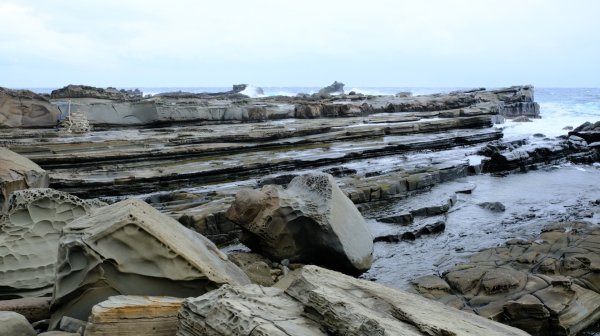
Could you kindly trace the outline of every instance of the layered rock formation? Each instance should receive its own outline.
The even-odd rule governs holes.
[[[164,336],[171,336],[175,335],[177,326],[177,315],[182,303],[183,299],[170,297],[143,296],[139,296],[121,295],[123,296],[111,296],[105,301],[99,303],[92,308],[91,314],[85,329],[85,336],[126,336],[141,335]]]
[[[456,265],[440,277],[433,275],[417,279],[414,283],[415,289],[425,297],[439,301],[456,308],[517,327],[535,335],[575,335],[580,331],[597,321],[600,316],[600,233],[597,226],[582,222],[571,223],[567,222],[549,226],[536,240],[528,241],[515,239],[507,242],[505,246],[485,250],[472,255],[466,263]]]
[[[51,127],[56,125],[60,113],[58,108],[50,102],[48,98],[27,90],[12,90],[0,87],[0,127],[22,127],[26,128],[35,127]]]
[[[522,331],[473,315],[467,314],[432,301],[366,281],[357,279],[314,266],[306,266],[275,287],[262,287],[255,285],[240,287],[227,285],[197,298],[186,299],[180,312],[177,336],[210,335],[456,335],[527,335]]]
[[[489,111],[502,114],[510,118],[520,116],[539,117],[539,106],[533,100],[533,86],[519,86],[497,90],[478,90],[453,92],[446,95],[410,96],[403,95],[391,96],[338,95],[330,97],[330,93],[343,93],[343,84],[336,82],[312,96],[305,95],[294,97],[269,97],[257,99],[250,99],[240,93],[241,85],[229,92],[213,94],[197,94],[181,92],[163,94],[152,97],[141,98],[141,92],[97,88],[73,85],[54,91],[51,96],[54,103],[65,114],[69,99],[75,107],[86,112],[91,123],[95,125],[139,125],[155,123],[168,123],[192,121],[216,122],[257,121],[291,118],[340,117],[360,116],[383,112],[427,112],[445,110],[449,113],[469,115]]]
[[[59,238],[63,227],[74,219],[91,212],[93,208],[98,207],[102,203],[84,201],[72,195],[51,189],[43,188],[15,191],[10,197],[8,203],[8,211],[0,220],[0,298],[15,298],[22,297],[43,296],[51,294],[54,282]]]
[[[142,201],[131,199],[101,208],[91,214],[77,219],[64,228],[59,247],[57,267],[52,306],[54,312],[51,325],[55,326],[64,315],[83,320],[88,319],[92,306],[114,295],[148,295],[186,297],[198,295],[217,288],[223,284],[250,284],[249,278],[207,239],[200,235],[187,229],[174,220],[160,213]]]
[[[13,191],[31,188],[43,188],[48,187],[49,183],[48,174],[35,163],[27,158],[16,153],[4,147],[0,147],[0,210],[6,210],[6,202]]]
[[[322,173],[298,176],[292,180],[286,189],[272,185],[265,186],[260,191],[245,189],[237,193],[235,201],[226,214],[227,218],[238,224],[244,229],[241,241],[255,251],[265,254],[274,260],[288,259],[293,262],[316,263],[348,273],[355,274],[368,270],[371,264],[373,248],[371,235],[362,216],[353,204],[339,188],[331,175]]]

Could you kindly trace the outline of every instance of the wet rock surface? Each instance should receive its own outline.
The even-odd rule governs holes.
[[[505,246],[484,250],[469,257],[468,261],[454,266],[439,278],[429,276],[414,280],[414,288],[424,296],[476,314],[520,328],[534,335],[558,334],[556,335],[574,335],[596,321],[600,315],[600,283],[598,283],[600,269],[597,264],[600,259],[600,230],[597,225],[583,222],[566,222],[546,227],[541,235],[532,241],[508,241]]]
[[[362,335],[366,334],[421,335],[441,334],[458,335],[478,334],[483,329],[487,335],[526,335],[522,331],[470,314],[466,314],[438,303],[407,293],[362,280],[355,279],[332,271],[313,266],[307,266],[290,276],[289,286],[267,288],[254,285],[242,287],[226,286],[200,297],[185,300],[179,318],[178,336],[205,335],[245,335],[252,334],[285,335]],[[237,316],[232,321],[228,316]]]

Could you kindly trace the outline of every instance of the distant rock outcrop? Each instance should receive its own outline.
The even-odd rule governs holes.
[[[326,97],[332,94],[337,93],[343,94],[344,92],[344,84],[340,82],[334,81],[331,85],[321,88],[316,95],[319,97]]]
[[[25,128],[44,127],[51,127],[56,125],[60,112],[56,106],[52,105],[48,98],[28,90],[12,90],[0,87],[0,127],[21,127]]]
[[[353,278],[339,273],[314,266],[306,266],[273,287],[262,287],[257,285],[239,286],[225,286],[197,298],[186,299],[180,312],[177,336],[224,335],[242,336],[249,335],[292,335],[296,336],[337,335],[357,336],[362,335],[454,335],[525,336],[526,332],[471,314],[467,314],[433,301],[367,281]]]
[[[54,313],[51,320],[51,326],[55,326],[64,315],[86,321],[93,306],[113,295],[144,295],[189,297],[215,289],[224,284],[238,285],[251,283],[244,272],[228,260],[226,255],[219,251],[215,245],[203,236],[186,228],[173,219],[159,212],[144,202],[131,198],[102,208],[89,215],[78,218],[63,229],[58,252],[57,271],[52,305]]]
[[[272,185],[268,185],[259,190],[244,189],[237,193],[236,198],[226,215],[230,220],[242,226],[244,232],[241,239],[249,247],[259,253],[263,253],[273,260],[288,259],[293,262],[312,263],[353,274],[362,273],[371,267],[373,247],[371,234],[362,216],[350,199],[341,191],[331,175],[322,173],[301,175],[293,179],[286,189]]]
[[[50,95],[51,99],[78,98],[91,98],[124,101],[138,100],[142,98],[143,94],[139,89],[131,90],[118,89],[109,87],[107,88],[100,88],[82,85],[68,85],[68,86],[52,91]]]

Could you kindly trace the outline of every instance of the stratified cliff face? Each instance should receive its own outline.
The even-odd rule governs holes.
[[[12,90],[0,87],[0,127],[51,127],[56,125],[60,111],[56,106],[52,104],[47,98],[27,90]]]
[[[423,112],[460,109],[482,109],[494,114],[498,113],[510,118],[520,116],[539,117],[539,106],[533,101],[533,86],[516,86],[504,89],[494,90],[481,89],[466,91],[458,91],[443,95],[438,94],[413,97],[409,95],[383,96],[346,95],[342,94],[336,96],[324,95],[308,95],[293,97],[280,97],[250,98],[234,90],[218,94],[175,92],[143,98],[140,92],[72,85],[52,92],[51,96],[55,105],[65,114],[70,100],[71,108],[85,112],[91,123],[97,125],[140,125],[197,121],[226,123],[244,121],[259,121],[289,118],[350,117],[382,112]]]

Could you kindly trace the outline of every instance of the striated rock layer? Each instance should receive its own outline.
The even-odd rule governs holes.
[[[144,202],[132,198],[102,208],[89,215],[80,218],[66,226],[60,241],[52,307],[53,311],[51,326],[55,326],[63,315],[83,320],[88,319],[92,306],[114,295],[146,295],[186,297],[199,295],[227,283],[236,285],[250,283],[249,278],[206,238],[184,227],[174,220],[162,214]]]
[[[0,218],[0,299],[25,297],[46,296],[51,294],[54,281],[59,239],[63,227],[74,219],[91,212],[93,208],[100,206],[101,202],[84,201],[66,193],[46,188],[14,191],[7,202],[8,212]]]
[[[339,273],[314,266],[305,266],[287,279],[277,284],[281,288],[250,285],[242,287],[226,286],[197,298],[186,299],[180,312],[177,336],[223,335],[405,335],[527,335],[523,331],[445,306],[439,303],[363,280],[359,280]]]
[[[92,308],[91,314],[87,325],[85,329],[85,336],[134,336],[141,335],[164,336],[171,336],[175,335],[177,326],[177,315],[182,303],[183,299],[170,297],[142,296],[121,295],[123,296],[111,296],[105,301],[99,303]]]
[[[567,222],[547,227],[535,241],[511,240],[505,246],[484,250],[471,256],[468,262],[454,266],[441,277],[434,275],[422,277],[414,281],[414,289],[424,296],[466,311],[520,328],[534,335],[574,335],[597,321],[600,316],[600,231],[597,226],[583,222]]]
[[[242,242],[258,253],[263,253],[273,260],[288,259],[293,262],[316,263],[345,272],[355,274],[368,270],[372,262],[373,247],[371,234],[362,216],[350,199],[341,191],[330,174],[315,173],[299,176],[293,179],[286,189],[269,184],[260,190],[243,189],[236,195],[236,199],[225,215],[243,228]]]

